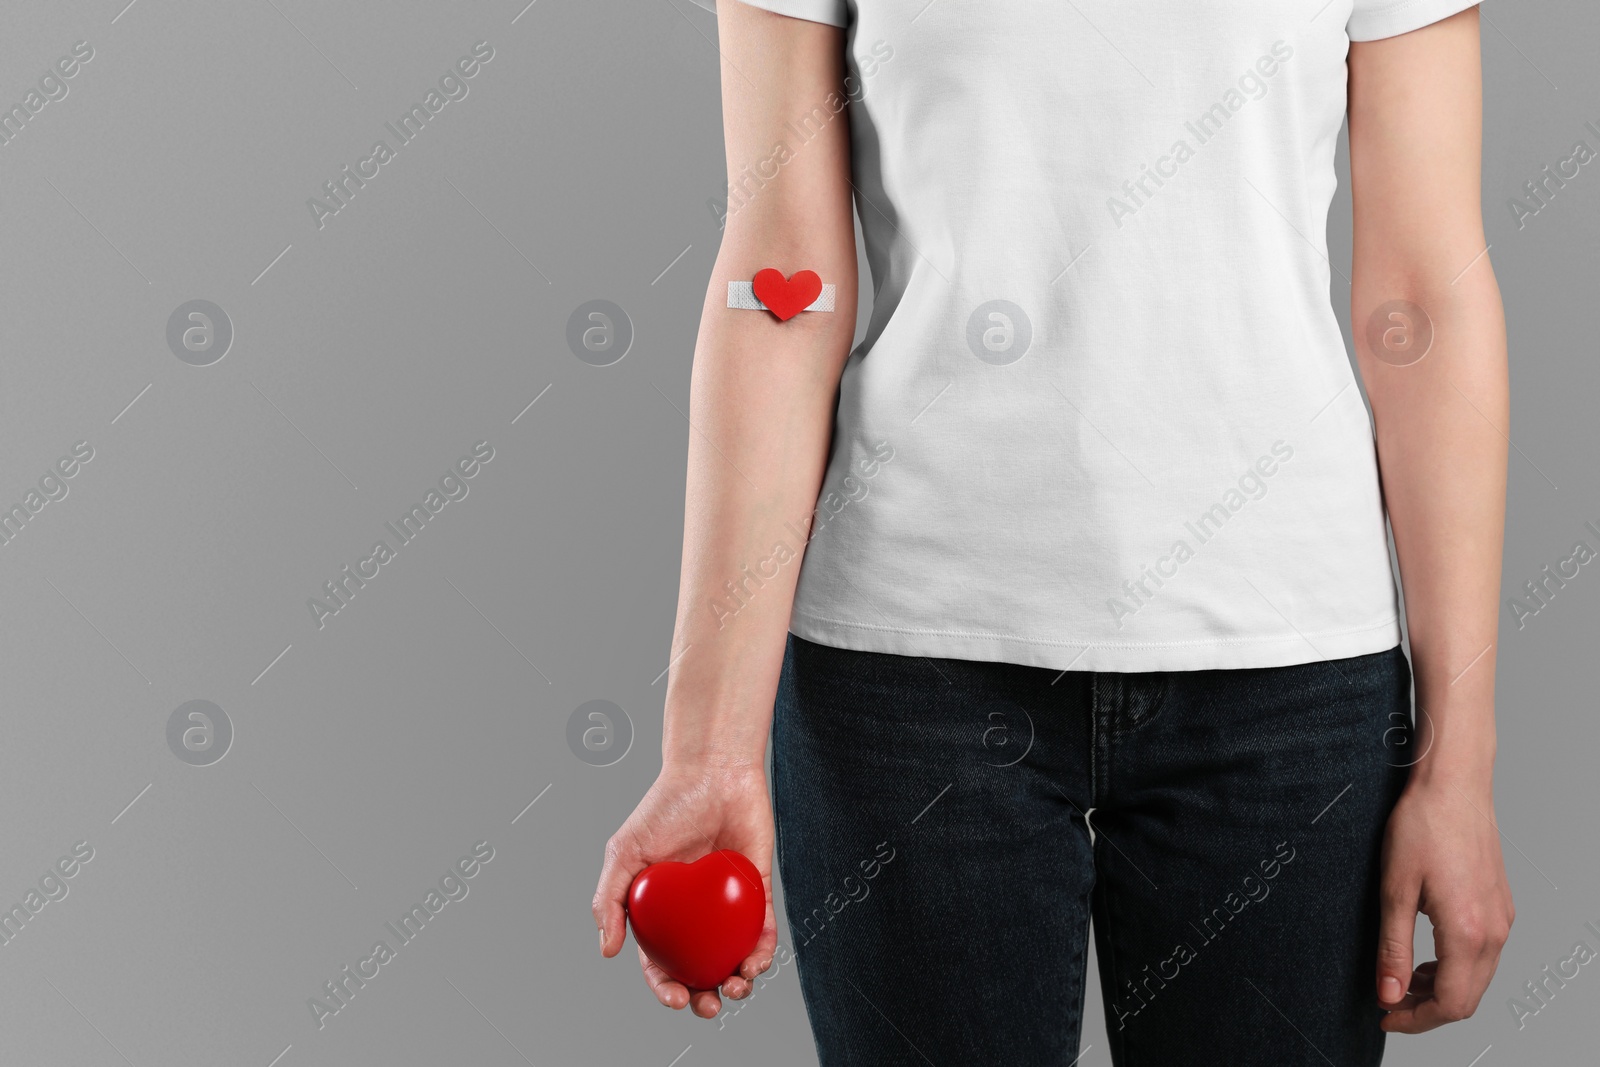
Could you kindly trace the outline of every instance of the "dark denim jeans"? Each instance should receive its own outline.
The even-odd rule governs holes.
[[[824,1065],[1070,1065],[1079,1057],[1087,942],[1092,919],[1112,1060],[1119,1067],[1363,1067],[1380,1063],[1384,1042],[1375,988],[1379,854],[1385,823],[1411,764],[1410,667],[1401,650],[1280,668],[1138,674],[1060,672],[1025,666],[856,652],[790,636],[776,705],[773,769],[778,855],[788,921],[818,1055]]]

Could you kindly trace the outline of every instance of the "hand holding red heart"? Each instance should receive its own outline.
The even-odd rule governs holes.
[[[641,946],[638,958],[646,980],[661,1003],[676,1010],[691,1005],[696,1014],[709,1019],[719,1012],[722,998],[741,999],[749,994],[752,980],[770,965],[778,941],[771,900],[772,811],[763,770],[703,770],[667,767],[629,818],[607,844],[604,864],[592,905],[603,957],[614,957],[624,945],[628,915],[624,908],[637,877],[653,864],[676,862],[685,866],[656,868],[643,883],[642,899],[661,889],[654,904],[636,900],[633,917],[636,940],[652,949],[674,972],[717,987],[694,988],[675,978]],[[684,907],[708,886],[720,883],[741,901],[719,917],[694,906]],[[761,918],[754,945],[738,960],[728,946],[748,942],[757,900]],[[681,965],[699,963],[718,971],[726,961],[728,977],[719,982],[704,973],[691,973]],[[715,854],[725,848],[748,858],[749,868],[741,870],[737,860]]]

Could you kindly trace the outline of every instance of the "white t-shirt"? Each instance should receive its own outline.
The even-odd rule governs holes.
[[[752,0],[777,13],[848,27],[848,101],[798,101],[782,147],[794,154],[836,108],[849,110],[857,207],[875,289],[869,329],[844,368],[831,461],[800,575],[790,630],[817,643],[859,650],[1117,672],[1278,666],[1385,651],[1401,640],[1373,439],[1330,300],[1348,300],[1347,270],[1327,261],[1325,230],[1345,101],[1348,42],[1406,33],[1473,5],[1474,0],[1121,0]]]

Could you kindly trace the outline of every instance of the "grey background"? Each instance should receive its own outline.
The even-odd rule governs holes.
[[[95,455],[1,553],[0,904],[10,907],[78,840],[95,855],[0,953],[0,1063],[92,1065],[481,1063],[800,1064],[815,1062],[792,963],[720,1025],[656,1006],[630,957],[601,962],[587,908],[604,842],[655,776],[678,567],[689,367],[701,299],[721,233],[707,202],[724,191],[715,17],[689,0],[311,4],[308,0],[11,3],[0,43],[0,103],[10,106],[80,39],[95,56],[0,154],[0,506],[9,507],[81,439]],[[1600,510],[1593,400],[1600,378],[1593,330],[1600,164],[1592,164],[1520,231],[1505,202],[1600,123],[1595,8],[1504,0],[1487,9],[1485,213],[1510,322],[1515,396],[1505,594],[1567,555]],[[1600,577],[1587,568],[1523,629],[1502,617],[1499,814],[1520,915],[1494,984],[1475,1019],[1421,1039],[1392,1040],[1391,1064],[1577,1063],[1592,1057],[1600,972],[1590,966],[1519,1033],[1505,1001],[1600,922],[1600,864],[1593,841]],[[306,205],[479,40],[495,50],[468,88],[319,231]],[[479,840],[496,850],[469,887],[320,1031],[307,1005]],[[495,451],[470,486],[320,631],[306,606],[481,439]],[[580,362],[565,344],[569,313],[594,298],[623,306],[635,331],[627,357],[606,368]],[[195,298],[223,307],[235,331],[230,352],[206,368],[179,361],[165,341],[168,315]],[[612,700],[632,718],[633,748],[609,767],[580,761],[565,743],[570,713],[589,700]],[[209,766],[184,762],[167,746],[168,717],[189,700],[214,701],[232,723],[231,749]],[[1083,1065],[1108,1063],[1098,991],[1090,990]],[[1333,262],[1349,273],[1348,198],[1340,197],[1331,227]]]

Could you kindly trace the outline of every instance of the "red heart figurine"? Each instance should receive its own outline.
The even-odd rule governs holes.
[[[669,975],[692,990],[717,988],[753,950],[764,926],[767,901],[762,877],[753,863],[738,851],[723,848],[692,863],[664,862],[649,866],[632,881],[626,908],[637,942],[646,955]]]
[[[787,320],[805,309],[821,295],[822,283],[818,275],[812,270],[799,270],[787,281],[779,270],[772,268],[765,268],[756,273],[752,282],[752,289],[756,297],[780,320]]]

